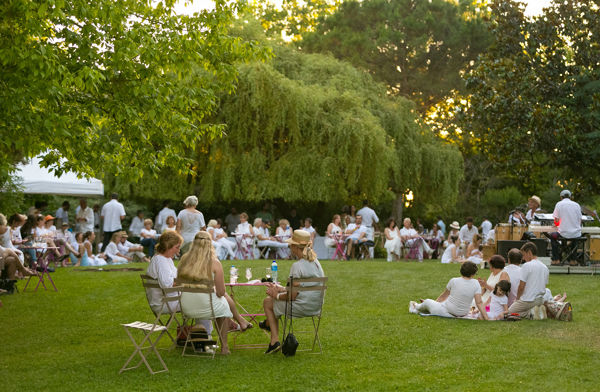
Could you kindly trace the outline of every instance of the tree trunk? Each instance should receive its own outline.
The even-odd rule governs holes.
[[[404,202],[404,195],[401,193],[397,193],[396,198],[393,203],[392,210],[392,215],[395,220],[398,227],[401,227],[402,225],[403,206]]]

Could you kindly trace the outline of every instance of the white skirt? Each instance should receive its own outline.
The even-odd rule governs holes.
[[[183,292],[181,296],[181,303],[182,311],[187,317],[199,319],[208,319],[212,318],[212,315],[210,307],[210,299],[208,294],[200,293],[193,293]],[[211,293],[214,312],[216,318],[224,317],[229,318],[233,317],[233,316],[226,298],[224,297],[218,297],[215,293]]]

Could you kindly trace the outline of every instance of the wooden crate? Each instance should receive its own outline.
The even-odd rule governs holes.
[[[512,238],[512,225],[507,223],[500,223],[496,225],[495,232],[496,242],[506,240],[511,240]]]

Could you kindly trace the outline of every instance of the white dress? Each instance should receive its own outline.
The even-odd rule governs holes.
[[[392,261],[392,253],[398,256],[402,256],[401,255],[402,242],[398,232],[397,228],[393,228],[395,229],[389,230],[389,236],[393,239],[386,239],[384,246],[388,254],[387,261]]]
[[[456,245],[453,243],[446,248],[443,254],[441,259],[441,263],[450,263],[453,261],[452,256],[452,250],[456,248]]]
[[[467,260],[472,262],[477,265],[483,264],[483,260],[481,254],[481,252],[477,249],[476,248],[471,251],[471,255],[469,256]]]
[[[328,247],[336,247],[337,243],[336,239],[330,237],[326,237],[324,240],[325,245]],[[331,231],[331,235],[337,234],[341,234],[342,233],[342,229],[338,226],[333,223],[332,222],[333,227]]]
[[[193,242],[195,236],[205,225],[203,214],[200,212],[191,212],[185,209],[179,212],[177,220],[181,222],[181,234],[184,240],[183,245]]]
[[[205,320],[213,318],[210,307],[211,296],[215,318],[219,318],[223,317],[228,318],[232,318],[233,316],[226,298],[225,296],[219,297],[214,293],[209,294],[201,293],[195,293],[183,292],[181,295],[181,305],[182,311],[187,317]]]

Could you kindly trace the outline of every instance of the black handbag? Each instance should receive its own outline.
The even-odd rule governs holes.
[[[292,305],[292,300],[293,277],[290,278],[290,288],[288,298],[286,301],[286,318],[288,314],[287,311],[287,305],[289,301],[290,307],[290,311],[289,315],[290,319],[290,329],[287,335],[284,339],[283,344],[281,350],[283,354],[287,357],[294,356],[297,350],[299,343],[297,339],[293,333],[293,328]]]

